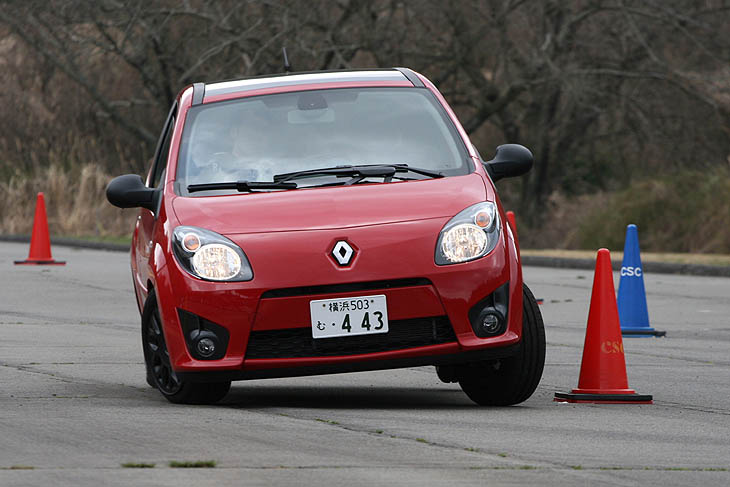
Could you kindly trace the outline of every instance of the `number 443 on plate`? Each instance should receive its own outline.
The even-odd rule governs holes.
[[[375,295],[373,296],[364,296],[310,301],[310,312],[313,338],[325,338],[384,333],[388,333],[388,323],[386,295]]]

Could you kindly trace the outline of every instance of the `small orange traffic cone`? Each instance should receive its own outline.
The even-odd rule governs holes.
[[[559,402],[582,403],[631,403],[652,404],[652,396],[637,394],[634,389],[629,389],[617,306],[609,251],[601,248],[598,252],[580,374],[578,388],[568,393],[555,392],[554,400]]]
[[[41,191],[37,196],[33,228],[28,259],[21,261],[13,261],[17,265],[66,265],[65,261],[57,261],[52,258],[50,240],[46,212],[44,199],[44,195]]]

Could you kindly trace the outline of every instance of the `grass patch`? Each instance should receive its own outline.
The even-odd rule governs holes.
[[[471,447],[467,447],[463,449],[466,451],[473,452],[479,452],[479,449],[477,448]]]
[[[574,470],[583,470],[583,467],[580,465],[573,465],[570,467]]]
[[[213,460],[200,460],[198,461],[173,461],[169,462],[169,467],[174,468],[216,468],[217,462]]]
[[[155,463],[133,462],[126,462],[128,463],[123,463],[122,462],[121,467],[126,468],[154,468],[156,464]]]
[[[340,423],[338,421],[332,420],[323,419],[319,418],[315,418],[316,421],[332,425],[339,425]]]
[[[505,453],[498,453],[496,454],[500,457],[504,457],[502,458],[509,456]]]
[[[425,443],[427,444],[429,443],[426,439],[422,438],[416,438],[416,441],[421,443]]]
[[[34,466],[22,465],[13,465],[9,467],[1,467],[0,470],[34,470],[35,468]]]
[[[382,434],[384,431],[380,429],[379,429],[375,431],[377,434]]]

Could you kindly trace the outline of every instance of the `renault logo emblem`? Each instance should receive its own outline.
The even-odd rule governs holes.
[[[340,266],[345,266],[349,265],[355,252],[353,248],[346,241],[340,240],[334,246],[332,250],[331,255]]]

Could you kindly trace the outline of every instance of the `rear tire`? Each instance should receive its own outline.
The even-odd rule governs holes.
[[[535,298],[527,286],[523,284],[523,329],[519,352],[514,356],[496,361],[483,362],[460,368],[459,383],[466,395],[476,403],[483,406],[506,406],[520,403],[528,399],[534,392],[541,378],[544,366],[546,344],[543,320]]]
[[[152,290],[146,299],[142,315],[142,342],[148,383],[159,390],[166,399],[173,403],[182,404],[213,404],[224,398],[230,388],[231,382],[197,383],[180,380],[172,368],[160,318],[155,294]]]

